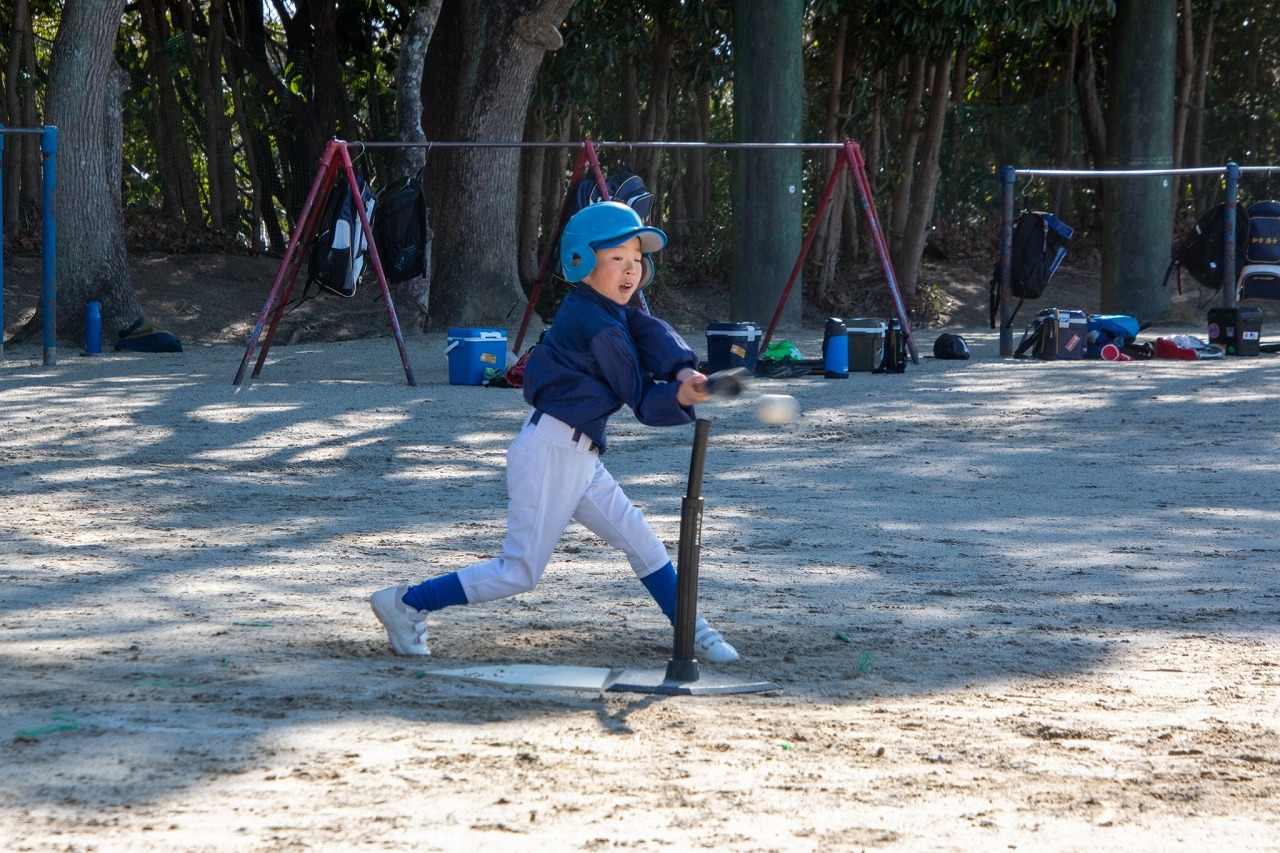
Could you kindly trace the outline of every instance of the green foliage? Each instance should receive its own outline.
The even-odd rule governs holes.
[[[1089,31],[1104,100],[1113,0],[809,0],[805,8],[805,64],[804,139],[819,140],[826,124],[830,85],[839,86],[838,134],[869,143],[873,128],[879,128],[882,172],[872,176],[879,197],[896,171],[908,62],[912,56],[953,56],[965,62],[948,118],[936,212],[939,227],[978,226],[993,215],[997,186],[994,171],[1000,164],[1089,166],[1080,131],[1079,100],[1069,74],[1073,28]],[[600,0],[576,3],[561,29],[566,46],[545,56],[533,103],[554,130],[572,114],[577,130],[602,140],[623,140],[627,107],[640,115],[649,105],[656,48],[670,38],[673,52],[667,139],[687,138],[709,116],[708,141],[727,141],[731,138],[733,0]],[[1197,51],[1210,9],[1217,17],[1204,115],[1204,145],[1193,165],[1217,165],[1232,159],[1247,165],[1277,162],[1280,150],[1280,6],[1196,0],[1191,13]],[[291,6],[273,4],[264,18],[266,45],[261,52],[269,67],[241,76],[246,116],[235,115],[224,68],[222,108],[231,119],[245,241],[250,224],[247,150],[250,143],[272,185],[264,209],[275,212],[285,233],[284,211],[296,206],[314,173],[314,154],[297,117],[313,114],[318,105],[312,44],[277,20]],[[360,0],[338,4],[337,59],[354,127],[343,132],[379,139],[391,137],[400,35],[413,5],[406,0]],[[145,6],[134,4],[127,10],[118,41],[117,60],[130,76],[130,90],[123,102],[123,199],[128,210],[159,210],[165,189],[156,142],[154,88],[140,17]],[[177,90],[179,119],[204,203],[209,202],[198,74],[191,51],[205,46],[207,23],[187,34],[172,16],[173,36],[163,46],[166,71]],[[728,156],[712,155],[705,215],[689,225],[688,245],[678,248],[682,264],[702,275],[714,275],[728,252]],[[61,6],[56,0],[37,0],[32,5],[37,41],[36,81],[42,84]],[[829,81],[836,26],[842,15],[850,20],[842,80]],[[827,179],[821,157],[804,158],[809,211]],[[228,40],[245,49],[245,10],[237,6],[225,20]],[[683,178],[669,154],[652,184],[667,188]],[[0,4],[0,33],[10,31],[12,4]],[[1069,151],[1060,150],[1057,133],[1067,120]],[[1075,203],[1089,207],[1093,197],[1079,189]],[[197,16],[207,14],[208,4],[196,4]],[[363,163],[382,163],[379,151]]]

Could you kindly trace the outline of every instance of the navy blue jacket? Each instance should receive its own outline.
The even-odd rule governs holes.
[[[606,445],[605,432],[608,418],[625,404],[631,408],[640,422],[656,427],[689,424],[695,419],[694,408],[678,404],[676,374],[684,368],[698,369],[698,357],[669,324],[635,307],[618,305],[584,284],[566,294],[550,328],[529,356],[523,382],[524,397],[530,405],[582,431],[604,452]]]

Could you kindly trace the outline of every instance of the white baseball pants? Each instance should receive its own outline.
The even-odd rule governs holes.
[[[575,519],[610,545],[623,551],[637,576],[642,578],[670,562],[664,545],[601,462],[588,437],[574,438],[575,428],[544,413],[533,423],[533,411],[507,453],[508,528],[501,556],[462,568],[456,573],[470,604],[496,600],[531,590],[537,585],[566,527]]]

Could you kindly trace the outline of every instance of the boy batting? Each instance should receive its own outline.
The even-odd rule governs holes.
[[[670,325],[627,303],[654,275],[650,255],[666,246],[665,233],[644,223],[631,207],[613,201],[585,206],[566,223],[559,250],[564,278],[580,285],[565,296],[551,326],[528,358],[522,390],[530,411],[507,453],[508,528],[500,555],[412,586],[389,587],[372,594],[371,605],[397,655],[427,655],[428,614],[444,607],[493,601],[535,588],[570,520],[575,520],[624,553],[633,570],[670,621],[675,620],[677,575],[664,545],[604,466],[607,420],[625,404],[642,424],[677,427],[695,421],[694,405],[708,399],[706,378],[698,369],[698,357]],[[694,649],[698,659],[719,664],[739,659],[737,651],[701,617],[695,627]]]

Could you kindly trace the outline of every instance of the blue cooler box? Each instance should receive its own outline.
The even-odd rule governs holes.
[[[707,329],[708,371],[714,372],[735,367],[744,367],[754,373],[758,362],[760,341],[763,335],[763,330],[758,324],[749,322],[741,323],[711,323]]]
[[[449,382],[454,385],[483,385],[485,369],[503,370],[506,365],[506,331],[501,329],[473,328],[449,328],[447,335],[446,355],[448,360]]]

